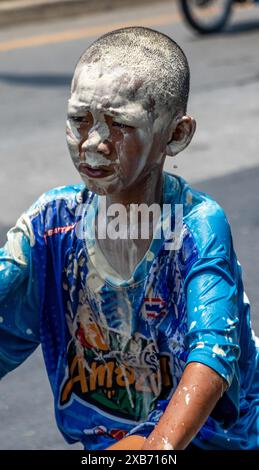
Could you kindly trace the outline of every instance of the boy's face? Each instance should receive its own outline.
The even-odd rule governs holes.
[[[147,98],[141,87],[143,82],[136,77],[131,76],[126,70],[119,66],[110,70],[102,70],[102,62],[92,64],[83,64],[77,73],[73,81],[71,97],[69,101],[67,127],[67,141],[73,161],[87,187],[98,194],[106,194],[119,193],[130,188],[141,190],[141,181],[156,168],[162,168],[169,129],[165,128],[165,117],[158,113],[156,118],[154,110],[147,103]]]

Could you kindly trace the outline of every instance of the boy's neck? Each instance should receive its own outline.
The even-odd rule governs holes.
[[[136,187],[121,194],[107,196],[106,201],[106,206],[107,210],[112,204],[122,204],[126,207],[127,213],[127,223],[126,227],[127,233],[125,239],[117,239],[113,240],[108,237],[98,240],[99,246],[110,266],[124,279],[130,279],[137,265],[144,256],[150,245],[153,235],[153,220],[149,222],[149,234],[148,238],[131,239],[130,235],[131,229],[135,228],[137,234],[140,222],[137,218],[136,226],[132,227],[132,222],[130,219],[130,205],[134,204],[138,205],[147,204],[149,208],[153,204],[159,204],[161,208],[163,201],[163,174],[161,170],[158,172],[154,171],[145,178]]]

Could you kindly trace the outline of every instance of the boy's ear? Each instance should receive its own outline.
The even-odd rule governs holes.
[[[174,156],[186,148],[189,144],[194,134],[196,127],[196,121],[190,115],[185,115],[177,121],[176,127],[174,129],[171,135],[171,139],[167,144],[166,151],[167,156]]]

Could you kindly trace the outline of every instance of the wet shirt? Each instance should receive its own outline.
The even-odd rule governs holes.
[[[258,426],[259,420],[257,351],[251,330],[249,303],[243,289],[240,267],[233,248],[229,225],[221,207],[208,196],[193,189],[181,178],[164,173],[163,201],[165,208],[148,250],[128,280],[122,279],[107,262],[95,240],[95,220],[100,210],[100,197],[90,192],[82,185],[58,188],[43,195],[18,221],[15,227],[9,231],[7,243],[0,251],[0,373],[2,377],[24,361],[40,343],[54,397],[57,423],[60,430],[69,443],[81,441],[86,449],[103,449],[124,436],[135,433],[147,436],[159,420],[178,384],[187,364],[194,361],[202,363],[212,368],[227,381],[229,387],[194,440],[197,446],[206,449],[227,449],[258,448]],[[176,214],[179,207],[182,212],[182,224],[178,224]]]

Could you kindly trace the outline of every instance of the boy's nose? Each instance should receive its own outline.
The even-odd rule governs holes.
[[[101,153],[107,156],[109,156],[111,153],[111,146],[109,142],[108,141],[104,141],[99,144],[97,148],[97,152]]]
[[[93,131],[83,143],[81,147],[82,151],[85,152],[96,152],[101,153],[107,156],[111,155],[111,144],[106,140],[104,140],[98,132],[99,131]]]
[[[87,139],[83,142],[82,146],[82,150],[89,151],[96,151],[96,150],[98,146],[101,142],[102,140],[100,134],[97,130],[96,130],[89,132]]]
[[[103,153],[107,156],[110,152],[110,151],[107,139],[108,139],[110,132],[109,128],[106,122],[101,122],[96,125],[90,130],[89,131],[88,136],[84,143],[82,145],[82,150],[86,151]]]

